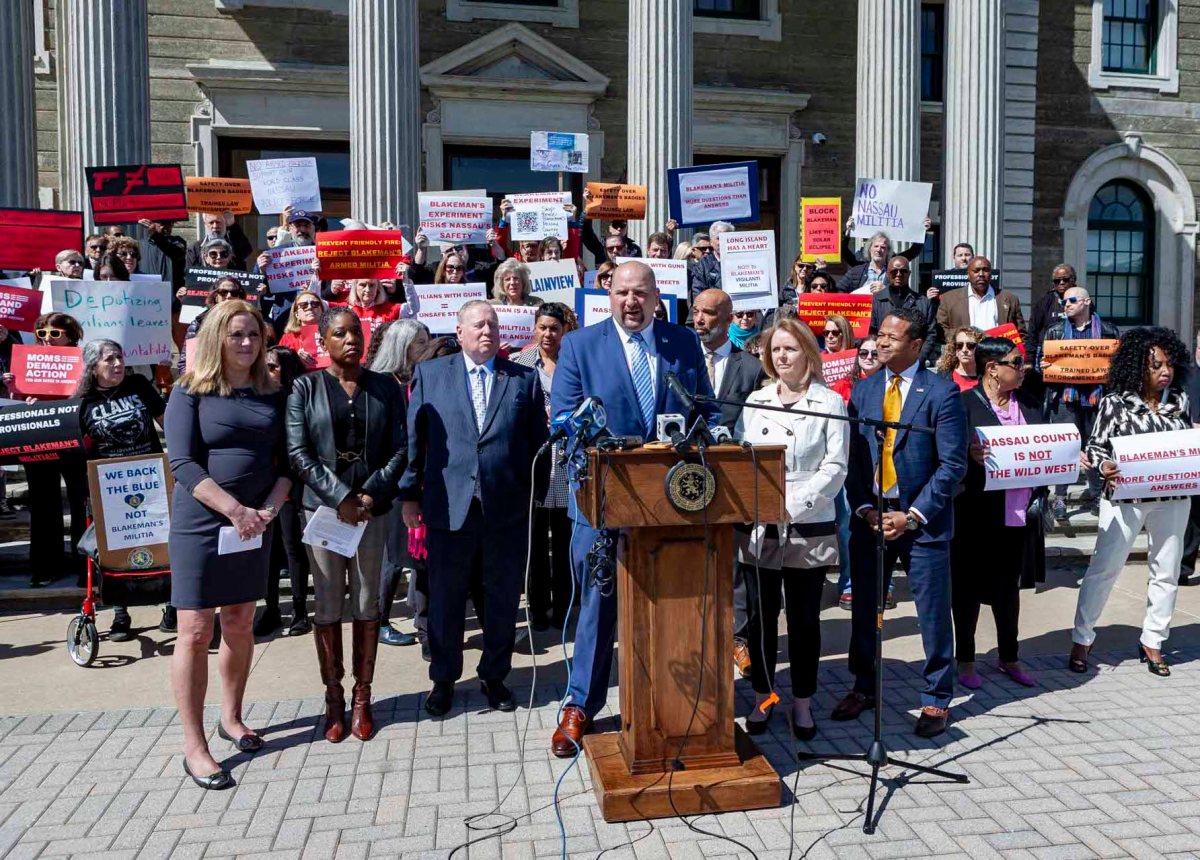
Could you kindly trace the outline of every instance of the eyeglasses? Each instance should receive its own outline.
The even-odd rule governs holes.
[[[741,310],[737,311],[734,311],[732,315],[735,317],[752,317],[756,315],[757,311],[749,310]]]
[[[609,280],[613,277],[612,272],[606,272],[597,276],[597,280]]]
[[[216,295],[220,296],[229,297],[235,296],[240,297],[244,297],[246,293],[242,290],[238,290],[225,288],[221,288],[214,291]]]
[[[1076,296],[1071,296],[1069,297],[1065,297],[1063,300],[1065,304],[1071,304],[1071,305],[1085,301],[1082,297]]]
[[[955,350],[965,350],[969,352],[975,352],[977,345],[975,342],[966,342],[955,342]]]
[[[88,244],[86,247],[88,251],[97,251],[104,250],[107,246],[104,244]]]
[[[445,271],[464,271],[466,267],[459,265],[446,265],[444,268]]]
[[[38,329],[34,332],[37,339],[44,340],[55,339],[66,336],[65,330],[59,329],[50,329],[44,328],[42,329]]]
[[[314,300],[314,301],[297,302],[295,306],[299,310],[317,309],[321,307],[322,303]]]
[[[814,268],[814,264],[805,262],[800,262],[795,264],[797,269],[810,269]]]
[[[116,256],[123,259],[137,259],[138,255],[136,252],[130,249],[124,249],[116,252]]]
[[[878,350],[870,350],[860,349],[857,354],[860,359],[870,358],[873,359],[877,359],[878,355]]]
[[[995,363],[1020,370],[1024,365],[1024,360],[1020,355],[1010,360],[999,360]]]
[[[1069,283],[1075,281],[1074,277],[1057,277],[1052,279],[1054,284]]]
[[[229,252],[223,251],[218,251],[214,250],[206,253],[209,258],[224,259],[228,258],[231,256]]]
[[[827,337],[840,337],[842,333],[837,329],[826,329],[823,334]]]

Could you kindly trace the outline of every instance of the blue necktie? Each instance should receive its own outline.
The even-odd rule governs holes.
[[[655,387],[652,379],[645,341],[640,332],[629,333],[629,338],[632,343],[632,377],[642,415],[647,439],[653,431],[655,418]]]

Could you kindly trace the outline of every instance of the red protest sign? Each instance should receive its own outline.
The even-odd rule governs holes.
[[[403,253],[400,230],[346,230],[317,233],[315,238],[316,254],[321,279],[394,278],[396,267]]]
[[[849,349],[837,353],[822,353],[822,374],[825,384],[829,385],[851,376],[854,370],[857,353],[857,349]]]
[[[324,368],[330,366],[330,359],[318,332],[318,327],[315,323],[301,326],[299,337],[302,345],[301,349],[316,360],[315,364],[305,364],[309,369],[318,368]]]
[[[807,262],[813,262],[820,258],[836,260],[840,259],[842,230],[841,213],[841,198],[802,198],[801,203],[802,233],[802,259]]]
[[[98,225],[130,224],[144,218],[159,222],[185,220],[188,216],[184,179],[179,165],[143,165],[91,167],[85,169],[94,222]]]
[[[1021,336],[1014,323],[1007,323],[984,332],[985,336],[994,337],[1003,337],[1009,339],[1019,348],[1023,358],[1028,358],[1027,352]]]
[[[0,269],[26,270],[36,268],[53,271],[57,253],[67,249],[81,251],[83,222],[82,212],[12,208],[0,208]]]
[[[834,315],[842,315],[849,321],[856,339],[865,338],[869,333],[873,296],[863,295],[828,293],[801,293],[797,300],[797,317],[811,328],[821,343],[827,317]]]
[[[82,349],[78,347],[60,347],[37,345],[13,344],[10,371],[14,377],[13,393],[23,396],[53,396],[68,397],[75,392],[83,372]]]
[[[37,290],[5,285],[0,285],[0,327],[23,332],[33,332],[34,324],[41,312],[43,293]]]

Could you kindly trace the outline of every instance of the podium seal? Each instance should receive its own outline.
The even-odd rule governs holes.
[[[685,514],[697,513],[707,508],[715,496],[716,480],[711,470],[699,463],[681,461],[670,468],[665,479],[665,490],[667,499],[676,510]]]

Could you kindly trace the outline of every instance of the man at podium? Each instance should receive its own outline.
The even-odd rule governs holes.
[[[551,398],[551,415],[574,410],[588,397],[599,397],[607,411],[607,426],[612,435],[652,438],[656,430],[656,415],[675,413],[687,416],[689,425],[700,414],[711,428],[719,425],[719,408],[713,403],[696,404],[695,415],[666,384],[666,374],[674,373],[688,394],[713,395],[697,335],[682,326],[653,318],[659,297],[653,272],[645,263],[629,261],[615,269],[610,288],[611,319],[570,333],[563,340]],[[579,512],[574,495],[578,485],[572,474],[569,514],[574,523],[571,550],[572,567],[581,598],[574,650],[573,671],[561,720],[552,740],[552,751],[558,757],[574,757],[596,714],[605,704],[612,661],[617,612],[615,556],[616,530],[598,530]]]

